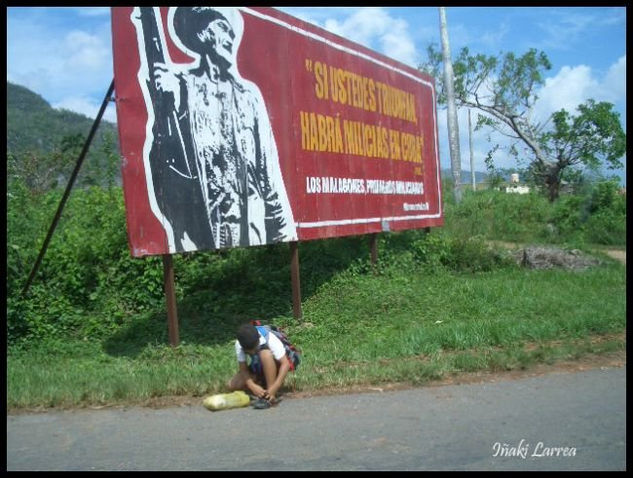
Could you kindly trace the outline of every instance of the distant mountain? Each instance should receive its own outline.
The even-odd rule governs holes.
[[[83,115],[63,109],[55,109],[39,95],[25,87],[7,82],[7,158],[10,154],[17,160],[11,163],[14,177],[21,177],[36,189],[45,189],[64,186],[67,182],[93,125],[94,120]],[[94,185],[121,184],[120,161],[111,155],[119,150],[117,126],[102,119],[90,145],[75,184],[80,187]],[[60,162],[47,154],[56,151],[63,151],[63,148],[72,148],[69,153],[61,156]]]
[[[470,171],[462,170],[461,173],[461,184],[471,184],[472,180]],[[480,183],[488,181],[488,174],[483,172],[475,171],[475,179],[476,183]],[[453,178],[451,169],[441,169],[441,177],[444,179],[448,179],[452,180]]]
[[[7,82],[7,152],[19,154],[26,151],[41,152],[49,152],[58,147],[65,136],[81,134],[86,138],[92,126],[94,120],[83,115],[62,109],[55,109],[39,95],[25,87]],[[118,144],[117,127],[112,123],[102,120],[94,138],[91,150],[98,149],[102,141],[103,133],[111,133]]]

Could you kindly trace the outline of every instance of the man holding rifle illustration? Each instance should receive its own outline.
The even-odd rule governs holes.
[[[296,240],[296,229],[279,164],[276,144],[262,95],[255,84],[242,78],[237,70],[236,56],[243,29],[243,20],[238,9],[224,7],[178,7],[169,11],[170,32],[175,44],[196,61],[189,64],[176,64],[159,56],[147,58],[150,90],[155,114],[155,125],[164,120],[156,110],[161,101],[171,104],[177,125],[167,128],[171,134],[175,129],[178,134],[173,146],[182,148],[188,167],[177,168],[173,159],[169,174],[195,179],[185,184],[199,189],[200,201],[193,200],[179,209],[165,204],[161,211],[172,227],[176,250],[195,250],[266,244],[282,241]],[[200,231],[197,219],[182,222],[182,215],[195,217],[196,201],[201,203],[208,229],[206,233]],[[171,163],[168,154],[163,161],[151,161],[153,174],[164,175]],[[144,38],[146,49],[161,36],[156,34],[153,39]],[[167,186],[155,191],[157,198],[161,192],[170,193]],[[153,154],[159,154],[162,148],[153,148]],[[153,171],[155,167],[163,168],[162,172]]]

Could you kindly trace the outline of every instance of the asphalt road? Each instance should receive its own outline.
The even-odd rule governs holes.
[[[277,407],[267,410],[242,409],[211,412],[200,406],[175,407],[160,409],[137,408],[69,411],[7,416],[7,470],[14,470],[626,470],[626,367],[562,373],[489,383],[426,387],[401,391],[285,399]]]

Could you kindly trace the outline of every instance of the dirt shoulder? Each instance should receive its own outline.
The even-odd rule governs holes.
[[[600,252],[605,254],[612,258],[617,260],[621,262],[626,266],[626,249],[604,246],[597,249],[596,248],[596,252]],[[489,240],[488,243],[493,246],[502,247],[510,250],[514,250],[519,249],[526,246],[525,244],[514,242],[503,241],[493,240]]]
[[[423,385],[414,385],[403,383],[389,383],[377,385],[360,385],[348,387],[340,387],[298,392],[287,392],[283,394],[288,399],[328,395],[341,395],[353,393],[383,392],[425,387],[440,387],[450,385],[484,383],[490,383],[534,377],[549,374],[572,373],[595,369],[618,368],[626,366],[626,350],[621,350],[604,354],[590,354],[574,360],[559,361],[552,364],[536,364],[522,370],[498,371],[493,372],[485,371],[466,373],[456,373],[441,379],[431,381]],[[203,397],[188,396],[164,396],[152,398],[142,402],[101,406],[85,407],[89,410],[97,410],[107,408],[117,408],[142,407],[157,409],[172,407],[184,407],[201,405]],[[16,415],[46,412],[50,409],[38,408],[36,409],[13,409],[7,410],[7,415]]]
[[[597,354],[587,354],[579,358],[571,360],[561,360],[550,364],[540,363],[530,365],[526,368],[506,371],[485,371],[452,373],[440,379],[430,381],[422,385],[415,385],[404,383],[386,383],[378,385],[365,384],[346,387],[334,387],[296,392],[288,391],[284,393],[284,397],[290,399],[329,395],[342,395],[354,393],[383,392],[425,387],[440,387],[449,385],[487,383],[514,380],[551,374],[572,373],[595,369],[618,368],[626,366],[626,350],[618,350],[613,352]],[[188,395],[156,397],[140,402],[90,407],[85,408],[89,410],[95,410],[107,408],[116,408],[143,407],[158,409],[172,407],[185,407],[201,405],[203,397]],[[595,337],[591,342],[596,343],[611,340],[626,340],[626,331],[619,334]],[[33,413],[43,413],[50,410],[42,408],[36,409],[23,409],[7,410],[7,414],[14,415]],[[526,344],[526,350],[533,348],[534,344]],[[550,344],[555,345],[556,341]]]
[[[491,383],[540,376],[548,374],[581,372],[587,370],[607,368],[618,368],[626,366],[626,350],[597,355],[592,354],[573,360],[562,361],[551,364],[538,364],[531,366],[524,370],[497,371],[493,372],[485,371],[454,374],[439,380],[432,381],[420,386],[427,387],[440,387],[449,385],[483,383]],[[403,383],[388,383],[377,385],[360,385],[348,387],[340,387],[298,392],[288,392],[283,395],[288,399],[330,395],[341,395],[353,393],[382,392],[411,389],[421,387]],[[203,397],[181,396],[159,397],[134,405],[152,408],[163,408],[175,406],[196,406],[201,404]]]
[[[595,369],[626,367],[626,349],[612,352],[597,354],[588,354],[573,360],[561,360],[550,364],[544,363],[533,364],[524,369],[518,369],[506,371],[491,371],[463,372],[453,373],[441,379],[429,381],[423,385],[414,385],[399,383],[395,383],[375,385],[364,385],[342,388],[322,389],[313,391],[292,393],[287,395],[295,398],[322,395],[334,395],[339,394],[399,390],[422,387],[439,387],[450,385],[493,382],[513,380],[556,373],[572,373]],[[596,338],[595,342],[602,341],[614,336]],[[618,334],[624,341],[626,333]]]
[[[620,261],[621,262],[625,265],[626,265],[626,250],[614,250],[608,249],[610,250],[604,250],[603,252],[613,258]]]

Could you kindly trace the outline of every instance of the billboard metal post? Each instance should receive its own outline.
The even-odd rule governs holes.
[[[161,257],[163,258],[164,278],[164,287],[167,306],[168,329],[169,333],[169,341],[171,346],[175,347],[179,345],[179,336],[177,310],[174,281],[174,272],[172,255],[165,254]]]
[[[299,257],[298,248],[298,242],[296,241],[289,242],[291,259],[291,276],[292,290],[293,314],[295,319],[301,319],[302,317],[301,299],[300,280]]]
[[[378,233],[373,233],[371,234],[370,235],[370,241],[371,261],[372,267],[375,267],[377,263],[377,259],[378,255],[377,246]]]
[[[36,261],[22,290],[22,296],[24,297],[30,286],[40,265],[62,213],[84,159],[86,156],[93,138],[101,121],[103,115],[114,90],[114,80],[113,78],[104,98],[99,111],[96,117],[73,170],[62,198],[58,206],[57,210],[42,247],[39,253]]]

